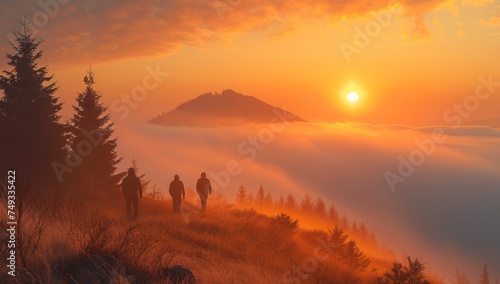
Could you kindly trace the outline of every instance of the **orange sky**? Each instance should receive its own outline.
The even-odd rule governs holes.
[[[478,77],[492,75],[493,81],[500,81],[500,3],[490,0],[446,1],[442,0],[404,1],[394,4],[384,1],[337,1],[333,4],[326,0],[285,2],[269,1],[264,4],[254,0],[228,1],[133,1],[127,0],[99,2],[89,1],[47,0],[45,8],[36,1],[3,1],[0,5],[1,31],[5,34],[20,27],[16,21],[24,15],[34,23],[36,31],[46,40],[42,47],[45,52],[44,63],[48,63],[60,87],[59,95],[65,103],[64,116],[71,115],[71,105],[77,92],[83,90],[83,76],[91,63],[96,74],[96,88],[102,92],[105,104],[122,103],[122,94],[130,94],[148,73],[147,66],[170,74],[129,112],[126,121],[141,122],[175,107],[180,103],[205,92],[232,88],[238,92],[255,96],[267,102],[287,109],[308,120],[315,121],[351,120],[372,123],[396,123],[416,125],[446,124],[442,117],[445,111],[474,93],[479,83]],[[471,113],[469,120],[499,116],[500,89]],[[345,104],[344,96],[353,89],[361,94],[361,101],[354,106]],[[10,52],[6,36],[0,44],[2,52]],[[1,69],[6,69],[6,58],[1,58]],[[117,119],[118,113],[110,108],[113,117]],[[367,34],[364,40],[359,31]]]

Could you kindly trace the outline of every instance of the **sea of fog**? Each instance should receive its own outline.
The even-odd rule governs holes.
[[[397,252],[400,257],[407,255],[420,258],[443,276],[451,277],[458,268],[474,280],[478,278],[482,264],[488,263],[493,279],[500,278],[500,130],[482,127],[466,127],[454,128],[441,126],[421,128],[392,125],[347,124],[343,123],[327,124],[301,123],[297,124],[255,125],[226,128],[167,127],[145,124],[128,125],[118,124],[115,133],[119,140],[119,155],[124,158],[120,166],[124,169],[129,166],[134,155],[141,170],[156,185],[166,189],[175,174],[179,174],[187,187],[193,187],[202,170],[207,173],[215,188],[232,201],[238,186],[242,184],[255,192],[260,185],[271,192],[274,198],[281,194],[293,193],[299,201],[307,191],[314,198],[321,196],[329,203],[333,202],[341,214],[345,213],[351,221],[362,221],[375,231],[380,242]]]

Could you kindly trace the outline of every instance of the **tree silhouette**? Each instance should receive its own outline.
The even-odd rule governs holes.
[[[39,67],[38,62],[44,53],[39,50],[39,45],[44,41],[36,39],[28,27],[28,23],[24,21],[22,33],[15,32],[15,42],[11,43],[14,53],[6,55],[9,64],[13,69],[9,71],[4,70],[0,78],[0,88],[4,94],[0,102],[0,138],[0,161],[2,173],[8,168],[13,168],[21,172],[38,188],[46,190],[58,185],[58,179],[52,167],[54,161],[64,162],[66,156],[65,145],[66,147],[65,126],[59,123],[60,115],[58,115],[62,105],[54,95],[58,88],[52,81],[53,76],[48,76],[47,66]]]
[[[372,230],[371,230],[368,237],[369,242],[373,245],[375,246],[379,245],[377,243],[377,238],[375,232]]]
[[[310,196],[307,192],[303,199],[300,208],[301,210],[308,213],[312,212],[313,208],[313,205],[311,196]]]
[[[246,203],[250,205],[252,205],[254,203],[254,199],[253,195],[251,191],[248,191],[247,197],[246,199]]]
[[[286,214],[282,212],[282,213],[279,214],[275,216],[275,220],[289,233],[295,233],[299,225],[299,220],[295,219],[295,220],[289,215]]]
[[[248,195],[247,193],[247,189],[242,185],[241,184],[238,188],[238,190],[236,196],[236,200],[237,204],[243,205],[244,204],[247,202]]]
[[[359,227],[359,236],[364,239],[369,239],[369,234],[370,234],[366,226],[362,221]]]
[[[258,190],[257,193],[256,197],[256,201],[258,204],[262,204],[264,203],[265,195],[264,189],[262,185],[260,185]]]
[[[366,270],[366,269],[370,263],[370,261],[359,248],[354,240],[350,240],[345,246],[344,253],[343,257],[344,257],[346,263],[351,271],[362,271]]]
[[[471,281],[468,279],[467,278],[464,273],[460,273],[458,269],[459,268],[457,268],[455,276],[455,284],[471,284]]]
[[[339,255],[343,255],[347,242],[348,236],[345,232],[343,228],[337,225],[335,227],[328,230],[328,233],[329,241],[334,244],[335,249],[336,251]]]
[[[329,220],[335,223],[335,224],[339,223],[339,218],[338,214],[334,205],[332,205],[334,204],[330,205],[328,212],[328,216]]]
[[[352,228],[352,234],[357,237],[359,236],[359,229],[356,221],[353,221]]]
[[[280,208],[284,208],[285,206],[285,200],[283,195],[281,194],[280,194],[277,201],[276,202],[276,206]]]
[[[317,216],[318,214],[318,217],[324,218],[327,216],[326,213],[326,205],[324,201],[323,201],[321,197],[319,197],[316,201],[314,205],[314,211]]]
[[[409,256],[408,259],[408,266],[404,266],[402,263],[395,262],[391,270],[384,273],[383,278],[379,279],[379,283],[388,284],[431,284],[425,278],[424,274],[425,266],[416,258],[414,262]]]
[[[267,207],[271,207],[273,204],[273,200],[272,196],[270,192],[267,192],[267,193],[264,199],[264,205],[269,206]]]
[[[481,284],[490,284],[490,278],[488,268],[489,267],[485,264],[482,269],[479,282]]]
[[[348,229],[349,227],[349,223],[347,218],[345,214],[344,214],[340,220],[340,223],[341,227]]]
[[[77,151],[83,143],[88,143],[89,139],[89,132],[96,140],[93,144],[88,154],[82,158],[81,164],[77,167],[72,175],[76,177],[76,184],[74,185],[87,190],[107,190],[117,188],[118,183],[124,175],[124,173],[115,174],[116,166],[122,158],[117,158],[116,148],[117,146],[117,138],[112,138],[113,130],[113,124],[110,120],[105,107],[100,103],[101,95],[92,87],[95,83],[94,74],[91,69],[84,78],[84,82],[86,86],[85,91],[78,94],[76,101],[76,105],[72,106],[75,112],[71,124],[71,134],[70,144],[73,151]]]
[[[290,192],[287,197],[285,205],[286,209],[291,210],[296,210],[297,208],[297,203],[294,197]]]

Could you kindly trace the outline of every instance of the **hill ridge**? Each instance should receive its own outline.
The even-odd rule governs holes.
[[[148,123],[171,126],[237,126],[249,124],[261,124],[270,122],[275,115],[276,111],[285,114],[290,120],[290,122],[305,122],[305,120],[283,108],[277,107],[269,104],[255,97],[238,93],[231,89],[226,89],[220,93],[214,92],[208,92],[182,103],[174,109],[166,113],[160,114],[149,121]]]

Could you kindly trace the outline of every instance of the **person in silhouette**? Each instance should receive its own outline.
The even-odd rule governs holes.
[[[170,196],[172,197],[173,205],[173,209],[174,213],[180,213],[181,197],[183,198],[181,199],[185,199],[185,191],[183,182],[181,181],[180,180],[178,175],[174,175],[174,180],[170,183],[169,190]]]
[[[129,219],[137,219],[138,215],[138,199],[142,197],[142,189],[140,180],[135,174],[134,168],[130,168],[128,171],[128,175],[123,179],[121,186],[124,196],[126,204],[127,215]],[[131,206],[135,207],[133,215],[131,215]]]
[[[206,173],[202,172],[200,177],[197,182],[196,187],[197,193],[199,194],[201,202],[202,211],[205,211],[207,202],[208,195],[210,195],[212,190],[210,181],[206,178]]]

